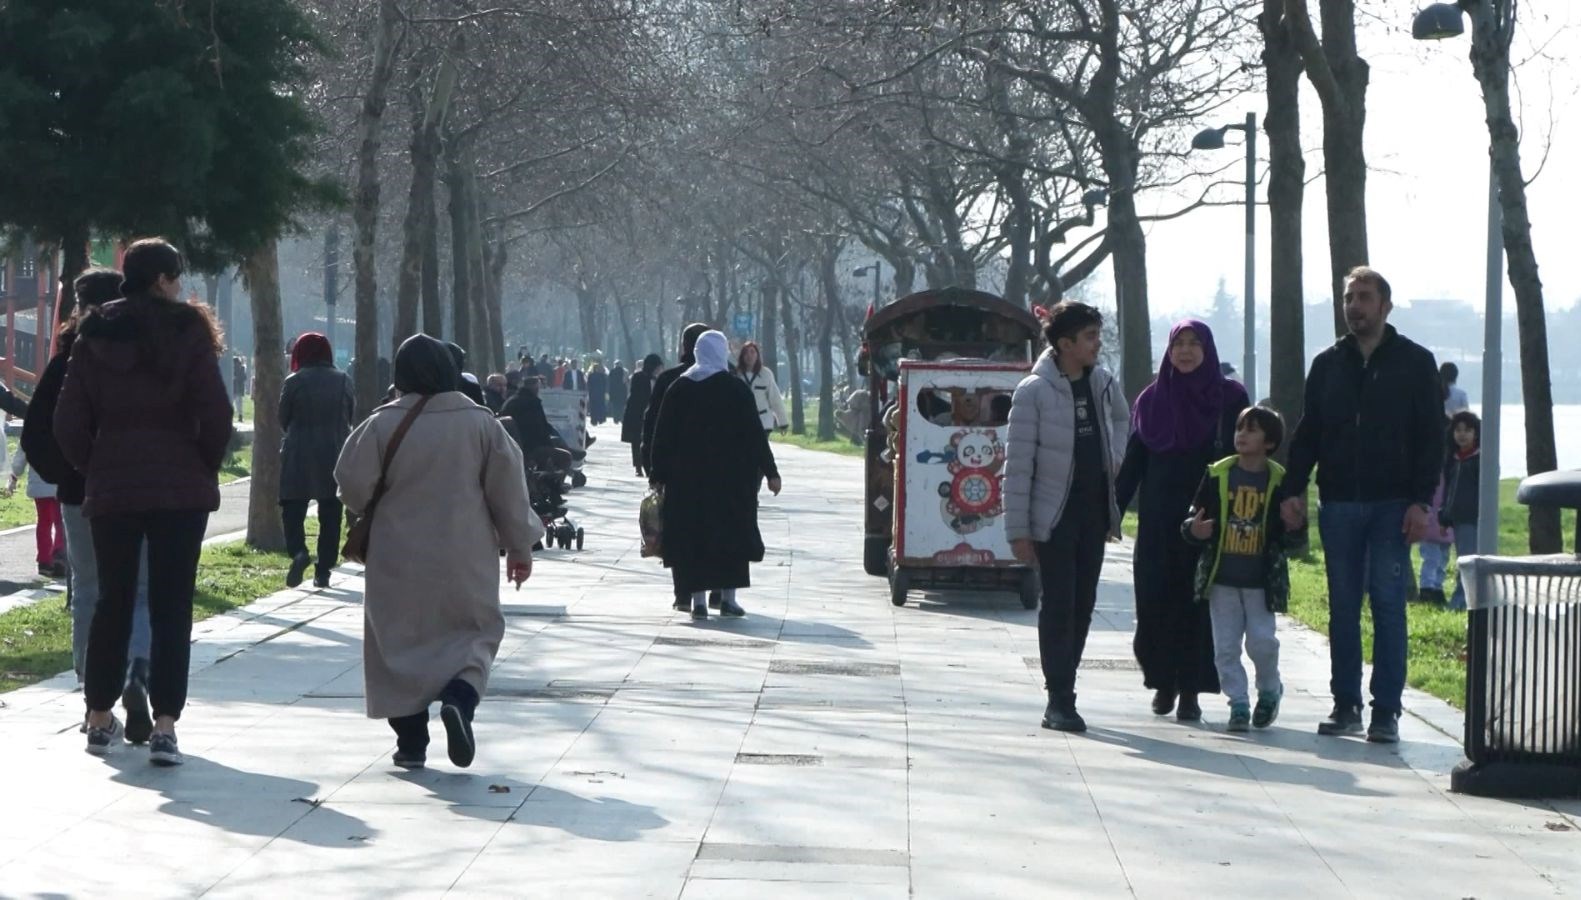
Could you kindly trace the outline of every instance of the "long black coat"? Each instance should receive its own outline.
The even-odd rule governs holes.
[[[608,371],[607,394],[611,416],[623,414],[626,405],[628,386],[628,374],[623,366],[617,365]]]
[[[640,445],[643,439],[645,414],[650,402],[653,383],[653,376],[640,371],[632,376],[630,392],[623,409],[621,439],[624,443]]]
[[[681,377],[667,390],[655,426],[650,477],[664,487],[662,554],[665,565],[674,569],[677,589],[690,592],[748,586],[748,563],[762,561],[765,547],[757,524],[758,495],[763,479],[779,477],[772,451],[758,419],[750,389],[724,371],[697,382]]]
[[[1209,443],[1190,451],[1153,452],[1133,432],[1116,484],[1116,496],[1122,509],[1136,496],[1137,534],[1134,548],[1133,577],[1137,620],[1133,648],[1148,688],[1186,693],[1216,693],[1219,689],[1208,606],[1195,602],[1193,584],[1200,550],[1186,543],[1179,532],[1208,464],[1233,453],[1234,426],[1242,406],[1238,392],[1221,410],[1218,427]]]
[[[652,471],[652,451],[657,420],[666,393],[692,363],[684,360],[678,365],[662,371],[655,378],[651,395],[647,402],[642,425],[642,442],[641,456],[645,470]]]
[[[607,406],[607,373],[601,368],[589,372],[586,376],[586,385],[589,395],[589,418],[596,423],[601,423],[606,418]]]
[[[355,405],[351,381],[347,374],[328,365],[305,367],[287,377],[283,383],[279,403],[279,420],[284,433],[281,454],[280,500],[316,500],[336,497],[337,491],[334,469],[341,450],[352,430]]]

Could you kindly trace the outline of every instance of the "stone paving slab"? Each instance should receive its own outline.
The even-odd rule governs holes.
[[[1413,690],[1398,747],[1316,737],[1312,727],[1328,708],[1325,641],[1287,622],[1282,624],[1287,705],[1273,730],[1241,736],[1223,734],[1224,706],[1210,697],[1204,725],[1151,716],[1130,651],[1129,549],[1112,546],[1079,690],[1090,733],[1072,737],[1043,730],[1034,614],[1009,594],[926,595],[895,609],[882,582],[860,574],[860,461],[779,447],[786,493],[763,501],[769,556],[742,597],[749,618],[696,623],[670,611],[667,575],[637,552],[635,509],[644,487],[626,473],[625,448],[607,427],[589,459],[590,487],[572,495],[588,549],[542,553],[526,589],[501,591],[508,626],[489,694],[478,713],[479,758],[467,771],[448,765],[437,720],[430,769],[408,773],[391,767],[392,733],[362,715],[360,572],[346,566],[328,591],[285,591],[197,627],[191,704],[181,726],[188,766],[158,771],[129,746],[105,761],[84,755],[76,728],[82,703],[69,674],[4,696],[0,716],[0,896],[389,896],[753,898],[1166,897],[1211,894],[1282,897],[1548,897],[1581,894],[1581,803],[1507,803],[1448,794],[1461,718],[1453,708]]]

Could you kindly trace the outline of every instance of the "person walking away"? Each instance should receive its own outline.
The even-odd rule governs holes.
[[[1091,623],[1106,539],[1119,537],[1120,518],[1114,485],[1129,428],[1129,411],[1118,381],[1100,363],[1102,314],[1095,307],[1075,301],[1062,301],[1051,309],[1044,331],[1048,346],[1013,394],[1003,482],[1006,532],[1017,560],[1038,566],[1043,590],[1038,626],[1040,657],[1049,699],[1042,726],[1060,731],[1081,732],[1087,728],[1077,709],[1075,679]]]
[[[182,301],[183,258],[174,246],[158,238],[135,241],[123,256],[123,299],[109,302],[81,322],[54,417],[54,433],[64,458],[87,478],[82,512],[90,522],[100,590],[89,637],[84,695],[88,716],[87,750],[99,756],[110,752],[123,733],[111,710],[124,685],[141,556],[146,545],[152,634],[148,686],[154,724],[149,743],[149,761],[166,767],[184,762],[174,729],[186,702],[196,572],[209,513],[219,508],[218,476],[231,434],[231,409],[217,360],[224,347],[208,306]]]
[[[314,564],[314,587],[328,588],[331,571],[337,563],[342,532],[342,506],[337,495],[334,468],[342,447],[353,428],[355,403],[351,378],[335,367],[331,345],[325,335],[311,332],[301,335],[293,345],[289,375],[282,384],[278,408],[283,434],[281,452],[280,501],[287,553],[292,560],[285,582],[289,588],[300,586],[309,565]],[[310,556],[306,541],[305,525],[309,504],[316,502],[319,527],[316,556]]]
[[[238,354],[232,357],[232,388],[231,397],[234,402],[236,421],[241,423],[244,419],[244,401],[248,394],[248,368],[244,357]]]
[[[608,373],[607,388],[607,409],[610,417],[623,419],[629,387],[629,374],[620,360],[615,360]]]
[[[608,373],[604,370],[601,361],[595,360],[586,376],[586,388],[589,393],[588,407],[590,419],[593,425],[602,425],[607,417],[608,403]]]
[[[57,335],[56,352],[41,374],[27,408],[19,447],[34,472],[55,485],[66,539],[72,620],[72,648],[73,668],[79,684],[83,683],[91,625],[99,600],[98,573],[89,522],[82,514],[86,480],[65,459],[54,436],[54,418],[72,347],[82,320],[107,302],[121,298],[122,273],[113,269],[92,268],[79,275],[72,286],[78,303],[72,317],[62,325]],[[147,692],[151,635],[150,631],[147,583],[147,549],[145,545],[139,564],[129,652],[130,661],[122,697],[126,739],[135,744],[147,743],[153,728]],[[87,731],[85,715],[82,733]]]
[[[652,478],[653,467],[652,452],[655,428],[664,397],[668,390],[695,362],[694,350],[696,342],[701,334],[709,330],[709,326],[703,323],[691,323],[682,330],[679,347],[680,360],[677,366],[667,369],[656,376],[650,396],[643,415],[642,444],[642,467],[648,474],[651,486],[658,486]],[[688,611],[690,607],[690,592],[681,590],[680,582],[675,581],[672,607],[678,611]]]
[[[1344,282],[1344,311],[1349,333],[1315,357],[1307,377],[1302,416],[1291,443],[1287,477],[1289,495],[1281,504],[1287,528],[1295,528],[1304,519],[1307,482],[1315,467],[1320,506],[1318,517],[1329,593],[1332,712],[1317,728],[1323,735],[1353,735],[1362,733],[1362,656],[1360,623],[1362,594],[1370,597],[1373,627],[1372,717],[1366,732],[1369,741],[1396,743],[1407,667],[1406,579],[1410,569],[1409,545],[1422,539],[1445,454],[1441,385],[1432,353],[1399,334],[1386,320],[1392,310],[1391,287],[1379,271],[1357,266]]]
[[[1133,649],[1142,670],[1144,686],[1154,691],[1151,707],[1155,715],[1175,713],[1178,722],[1193,722],[1202,719],[1199,695],[1217,693],[1220,687],[1208,604],[1195,601],[1192,585],[1201,549],[1183,538],[1179,524],[1208,465],[1233,451],[1238,414],[1251,404],[1243,385],[1223,376],[1212,330],[1201,320],[1185,319],[1173,326],[1157,378],[1137,396],[1131,419],[1132,432],[1116,483],[1118,508],[1124,510],[1137,498],[1133,575],[1136,621]]]
[[[789,423],[773,371],[763,366],[760,348],[755,342],[748,341],[742,347],[737,358],[735,376],[744,382],[751,391],[760,424],[766,433],[787,428]]]
[[[1452,529],[1457,561],[1478,552],[1478,523],[1480,508],[1480,418],[1468,411],[1461,411],[1452,418],[1450,432],[1452,447],[1445,469],[1444,482],[1445,497],[1440,513],[1439,523]],[[1465,586],[1457,568],[1456,588],[1448,603],[1449,607],[1458,610],[1466,610]]]
[[[1245,408],[1235,424],[1234,454],[1209,465],[1190,508],[1191,517],[1179,526],[1184,539],[1202,549],[1194,579],[1194,601],[1210,609],[1216,668],[1231,709],[1225,731],[1236,732],[1268,728],[1277,718],[1283,694],[1275,613],[1287,611],[1289,592],[1287,549],[1296,540],[1278,512],[1285,469],[1269,458],[1283,440],[1283,423],[1276,411],[1261,406]],[[1255,710],[1251,708],[1246,674],[1242,661],[1243,645],[1254,666],[1258,697]]]
[[[728,373],[729,345],[724,333],[707,330],[695,340],[695,361],[665,393],[656,423],[650,477],[664,489],[662,559],[672,573],[677,594],[686,593],[694,621],[708,618],[708,592],[719,590],[721,614],[730,618],[746,615],[737,601],[737,591],[750,586],[750,563],[763,561],[765,550],[757,522],[758,494],[765,477],[770,491],[778,496],[782,485],[766,432],[761,426],[750,388]]]
[[[1466,391],[1457,385],[1459,372],[1457,364],[1451,362],[1445,362],[1439,366],[1439,376],[1444,392],[1444,414],[1447,419],[1459,413],[1469,411],[1470,407],[1469,398]]]
[[[56,496],[56,487],[30,468],[24,453],[18,452],[12,458],[6,496],[13,495],[24,472],[28,475],[24,493],[34,503],[36,518],[34,529],[35,533],[37,570],[40,575],[47,578],[63,578],[67,576],[66,557],[66,544],[60,506]]]
[[[440,702],[450,761],[461,768],[471,765],[477,748],[471,724],[505,630],[500,604],[500,548],[506,551],[506,576],[518,586],[531,574],[531,548],[545,533],[532,510],[520,452],[497,419],[458,391],[459,371],[444,343],[421,333],[405,340],[396,353],[393,377],[401,399],[381,407],[353,430],[333,470],[345,508],[371,518],[366,563],[364,663],[366,711],[369,718],[386,719],[398,738],[393,764],[413,770],[425,767],[430,704]]]
[[[621,441],[631,445],[631,454],[636,476],[640,478],[645,477],[646,473],[643,456],[644,417],[650,402],[654,381],[663,365],[662,359],[658,354],[650,353],[644,358],[640,370],[632,376],[622,415]]]

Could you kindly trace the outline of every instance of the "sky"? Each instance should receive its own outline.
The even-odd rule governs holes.
[[[1481,308],[1484,295],[1488,180],[1487,133],[1480,90],[1471,72],[1469,34],[1440,42],[1414,42],[1408,29],[1418,4],[1409,0],[1374,0],[1358,23],[1362,56],[1371,64],[1366,133],[1370,261],[1391,280],[1398,302],[1416,298],[1461,298]],[[1515,48],[1517,120],[1523,131],[1522,161],[1527,187],[1535,248],[1548,309],[1566,308],[1581,300],[1581,252],[1576,252],[1575,221],[1581,210],[1581,94],[1581,52],[1581,2],[1525,0]],[[1222,275],[1234,295],[1242,294],[1244,209],[1238,206],[1205,208],[1151,228],[1148,245],[1150,300],[1154,314],[1206,309]],[[1327,295],[1328,261],[1322,171],[1320,105],[1309,85],[1304,85],[1301,103],[1309,182],[1304,207],[1305,276],[1309,300]],[[1258,303],[1267,304],[1268,215],[1263,207],[1258,220]],[[1203,122],[1204,127],[1223,125],[1266,108],[1262,94],[1251,94],[1225,108],[1221,121]],[[1156,210],[1174,209],[1201,192],[1200,183],[1174,196],[1155,196]],[[1207,154],[1237,165],[1244,150],[1238,143]],[[1266,175],[1266,140],[1259,140],[1260,176]],[[1240,199],[1242,190],[1224,189],[1224,199]],[[1505,313],[1513,311],[1513,294],[1506,288]],[[1549,159],[1538,176],[1545,148]]]

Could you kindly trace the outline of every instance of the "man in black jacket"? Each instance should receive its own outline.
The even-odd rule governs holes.
[[[1331,688],[1334,710],[1317,728],[1321,735],[1361,734],[1362,721],[1360,608],[1363,593],[1370,597],[1374,631],[1374,668],[1370,686],[1373,710],[1367,740],[1388,743],[1397,741],[1407,656],[1406,581],[1410,567],[1409,545],[1423,537],[1445,452],[1441,389],[1432,353],[1401,335],[1385,322],[1392,309],[1390,285],[1377,271],[1361,266],[1348,273],[1343,308],[1350,333],[1315,358],[1307,378],[1303,414],[1292,442],[1286,483],[1291,495],[1281,507],[1288,528],[1299,528],[1309,475],[1316,465],[1320,504],[1319,529],[1325,554],[1330,613]]]
[[[652,472],[652,450],[654,433],[664,394],[695,361],[695,346],[698,338],[711,327],[704,323],[692,323],[683,330],[681,337],[679,364],[660,373],[655,380],[643,420],[641,452],[643,471]],[[673,608],[679,611],[690,611],[690,592],[681,590],[677,584],[674,593]]]

